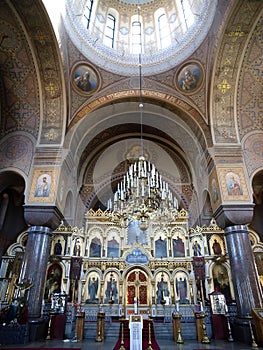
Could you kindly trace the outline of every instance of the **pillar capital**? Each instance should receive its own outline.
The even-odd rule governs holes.
[[[214,216],[217,222],[218,226],[224,229],[229,226],[244,225],[250,224],[253,218],[254,210],[255,203],[237,204],[239,203],[236,204],[224,204],[220,205],[214,213]]]
[[[63,218],[63,216],[59,209],[55,206],[39,205],[25,205],[24,208],[24,216],[27,223],[32,226],[37,227],[45,226],[44,229],[44,232],[46,228],[50,228],[54,230],[58,227],[61,222]]]

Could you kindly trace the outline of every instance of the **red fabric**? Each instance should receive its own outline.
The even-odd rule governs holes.
[[[50,338],[53,339],[64,339],[65,326],[66,322],[66,315],[64,314],[59,314],[57,315],[52,315],[51,317],[50,334]]]

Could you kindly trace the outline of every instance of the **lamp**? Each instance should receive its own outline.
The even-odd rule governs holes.
[[[141,156],[130,165],[127,172],[124,176],[122,181],[118,183],[117,188],[113,200],[109,198],[107,207],[110,214],[110,219],[121,227],[127,227],[131,221],[138,221],[140,230],[144,231],[148,228],[149,220],[153,219],[163,221],[171,221],[178,215],[178,204],[177,200],[173,195],[167,183],[162,177],[154,165],[144,158],[143,138],[143,122],[142,79],[142,47],[141,30],[140,32],[140,51],[138,59],[139,73],[139,104],[141,131]],[[140,8],[138,5],[138,21],[140,21]]]

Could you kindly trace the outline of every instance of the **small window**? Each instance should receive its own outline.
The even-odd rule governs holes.
[[[114,48],[114,39],[115,33],[116,19],[112,14],[108,14],[106,23],[104,40],[104,44],[109,47],[112,48]]]
[[[88,0],[85,7],[84,17],[86,20],[86,28],[89,29],[90,24],[91,16],[93,5],[93,0]]]
[[[166,15],[163,12],[158,18],[158,28],[159,36],[160,48],[162,49],[168,47],[171,43],[171,39],[170,32],[168,24]]]
[[[194,16],[189,3],[189,0],[181,0],[181,13],[182,11],[184,22],[183,20],[184,25],[184,29],[185,31],[189,29],[192,25],[194,22]]]
[[[138,21],[134,21],[132,24],[132,53],[135,54],[140,54],[142,51],[142,46],[141,29],[141,23]]]

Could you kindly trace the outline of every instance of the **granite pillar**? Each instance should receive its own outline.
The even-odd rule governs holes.
[[[252,249],[247,225],[252,221],[254,204],[248,203],[249,204],[232,205],[234,204],[223,205],[215,212],[215,217],[219,226],[224,228],[231,269],[231,274],[237,307],[237,316],[234,323],[233,335],[236,339],[247,343],[251,343],[251,333],[249,325],[251,318],[252,308],[263,308],[262,289],[258,277]]]
[[[237,225],[235,226],[227,227],[225,230],[225,234],[230,262],[231,262],[231,269],[232,279],[236,297],[237,309],[238,317],[246,317],[251,314],[251,308],[263,308],[262,297],[262,292],[255,265],[254,257],[250,242],[248,229],[246,225]]]
[[[45,287],[45,280],[46,272],[50,251],[50,246],[52,230],[50,228],[41,226],[32,226],[29,230],[27,243],[23,262],[22,279],[28,281],[34,285],[29,289],[28,298],[28,318],[39,318],[41,315],[41,311],[43,295]]]
[[[255,263],[248,232],[247,226],[243,225],[235,225],[237,226],[226,227],[225,233],[228,251],[231,267],[231,272],[237,307],[237,317],[235,321],[233,334],[236,339],[249,343],[252,341],[249,323],[251,319],[252,308],[263,308],[262,289],[257,274]]]

